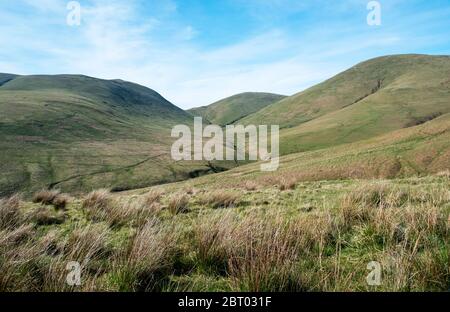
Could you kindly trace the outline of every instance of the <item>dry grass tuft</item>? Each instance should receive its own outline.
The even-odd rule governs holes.
[[[175,194],[170,199],[169,198],[168,209],[172,215],[175,215],[189,212],[189,198],[187,195],[181,194]]]
[[[42,206],[40,206],[30,211],[27,215],[27,220],[34,223],[39,226],[52,225],[57,224],[61,224],[65,222],[66,216],[64,212],[61,212],[55,211],[48,207]]]
[[[102,190],[97,190],[92,192],[87,195],[83,202],[82,206],[84,209],[95,210],[106,209],[110,205],[112,197],[110,191],[105,189],[100,189]]]
[[[164,192],[160,190],[152,190],[147,193],[143,195],[144,204],[149,206],[153,206],[154,204],[159,203]]]
[[[107,242],[110,233],[107,227],[99,225],[88,225],[88,226],[76,229],[71,233],[66,242],[64,248],[64,255],[69,261],[87,262],[91,260],[107,258],[110,253]]]
[[[234,246],[229,251],[229,257],[228,266],[231,277],[241,290],[252,291],[281,291],[300,290],[301,286],[300,281],[294,270],[298,257],[298,238],[294,227],[280,218],[268,218],[249,215],[239,223],[230,238],[230,246]]]
[[[291,190],[295,190],[297,185],[297,180],[293,178],[283,178],[278,181],[278,183],[279,189],[282,191]]]
[[[13,196],[8,198],[4,198],[0,199],[0,229],[12,229],[17,227],[22,224],[23,220],[23,216],[20,210],[20,198],[17,194]]]
[[[244,185],[244,189],[248,191],[256,191],[258,188],[258,184],[252,181],[246,181]]]
[[[171,269],[176,254],[177,238],[177,231],[173,230],[170,226],[162,226],[157,219],[151,219],[141,228],[132,240],[130,245],[123,256],[121,254],[114,265],[117,277],[116,281],[118,285],[116,285],[119,290],[148,291],[157,290],[161,278],[170,272],[164,272]]]
[[[203,195],[203,197],[199,200],[201,204],[205,205],[209,205],[216,209],[219,208],[232,208],[237,206],[239,202],[239,197],[237,194],[227,191],[216,191],[208,193],[207,193]]]
[[[60,194],[60,191],[58,190],[42,190],[34,194],[33,198],[33,202],[36,203],[41,203],[45,205],[51,205],[56,197]]]
[[[436,176],[441,177],[450,178],[450,170],[448,169],[444,171],[442,171],[436,174]]]
[[[22,243],[28,240],[33,237],[34,233],[34,226],[32,225],[23,225],[19,227],[18,228],[11,231],[6,230],[0,232],[0,246],[4,246],[17,245]]]
[[[43,190],[34,194],[33,198],[33,202],[36,203],[40,203],[44,205],[52,205],[57,209],[65,209],[70,200],[69,196],[65,194],[61,194],[60,190]]]
[[[160,193],[151,192],[143,196],[130,198],[114,199],[108,191],[104,190],[99,190],[91,193],[87,196],[83,204],[83,208],[88,218],[95,222],[106,222],[112,227],[119,227],[127,224],[138,227],[142,225],[150,218],[158,214],[162,208],[158,201],[161,195]]]
[[[58,210],[65,210],[70,201],[70,197],[68,195],[64,194],[59,194],[53,201],[53,206]]]
[[[218,268],[217,271],[225,271],[228,259],[228,252],[232,246],[228,246],[230,242],[229,238],[235,226],[236,216],[230,209],[223,214],[207,215],[201,218],[199,218],[194,227],[194,241],[197,252],[197,257],[200,262],[208,267]]]

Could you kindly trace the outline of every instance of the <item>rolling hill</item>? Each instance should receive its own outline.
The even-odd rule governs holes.
[[[213,171],[210,165],[202,162],[190,163],[174,163],[170,158],[171,126],[178,124],[192,124],[191,116],[166,100],[155,91],[139,85],[119,80],[104,80],[81,76],[64,75],[56,76],[18,76],[7,74],[0,74],[0,138],[1,160],[0,194],[5,195],[13,192],[22,191],[27,193],[48,187],[60,188],[66,191],[87,191],[101,186],[121,190],[188,178],[204,172]]]
[[[283,130],[280,138],[282,154],[321,149],[341,144],[355,142],[419,124],[450,112],[450,56],[406,55],[398,55],[377,58],[362,63],[314,87],[290,97],[286,98],[240,120],[244,124],[279,124]]]
[[[189,187],[204,188],[209,190],[240,189],[245,188],[249,182],[264,188],[285,184],[312,181],[363,179],[398,179],[423,176],[448,171],[450,167],[450,113],[449,113],[423,124],[395,131],[373,138],[314,151],[300,152],[280,157],[280,168],[275,173],[260,172],[260,163],[254,163],[241,166],[219,174],[201,177],[197,179],[173,184],[164,188],[172,190]]]
[[[235,123],[241,120],[241,119],[258,111],[269,105],[279,101],[286,96],[276,94],[248,92],[246,93],[238,94],[219,101],[210,105],[203,107],[191,109],[187,111],[192,115],[202,117],[213,124],[217,124],[223,126]]]
[[[52,76],[20,76],[0,73],[0,136],[1,160],[0,195],[21,191],[28,193],[44,188],[57,188],[70,192],[82,192],[104,187],[116,190],[127,190],[196,177],[205,173],[218,172],[234,167],[235,163],[173,162],[170,156],[170,130],[174,124],[192,124],[192,114],[204,116],[210,122],[224,125],[238,121],[242,124],[279,124],[282,128],[280,135],[281,153],[285,162],[292,165],[289,169],[305,178],[326,179],[353,177],[393,177],[427,173],[448,168],[448,130],[450,107],[450,56],[397,55],[377,58],[362,63],[314,87],[290,97],[261,93],[245,93],[228,98],[206,107],[185,112],[169,102],[156,92],[142,86],[119,80],[102,80],[89,77],[68,75]]]

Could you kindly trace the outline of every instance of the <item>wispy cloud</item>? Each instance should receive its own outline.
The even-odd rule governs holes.
[[[292,94],[316,83],[362,60],[384,54],[416,52],[449,54],[450,5],[439,8],[419,0],[413,1],[417,10],[401,0],[390,2],[383,11],[383,27],[372,28],[365,24],[366,1],[356,0],[338,1],[305,1],[275,0],[259,1],[221,0],[214,4],[189,0],[178,3],[173,0],[146,1],[142,0],[82,0],[82,23],[80,27],[66,26],[66,0],[22,0],[15,3],[0,2],[0,41],[5,49],[0,49],[0,71],[26,74],[43,73],[63,73],[84,74],[107,79],[119,78],[143,84],[158,91],[176,104],[184,108],[208,104],[223,97],[246,91],[261,91]],[[224,33],[236,35],[221,38]],[[231,14],[224,18],[219,14]],[[219,4],[226,7],[215,8]]]

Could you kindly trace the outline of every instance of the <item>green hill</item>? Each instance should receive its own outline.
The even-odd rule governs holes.
[[[245,124],[278,124],[283,128],[281,142],[282,154],[319,149],[346,143],[354,142],[425,122],[450,111],[450,56],[401,55],[377,58],[364,62],[312,88],[273,104],[240,121]]]
[[[0,128],[1,169],[0,194],[6,194],[18,191],[30,192],[49,186],[69,191],[85,191],[100,187],[111,187],[117,189],[127,189],[182,179],[210,170],[210,165],[199,162],[195,163],[174,163],[170,156],[170,146],[173,141],[170,137],[172,125],[181,124],[192,124],[192,117],[166,100],[154,91],[139,85],[119,80],[102,80],[89,77],[65,75],[57,76],[17,76],[4,74],[0,76]]]
[[[318,150],[285,155],[280,158],[280,168],[275,173],[260,172],[260,163],[247,164],[223,173],[202,177],[198,179],[179,183],[171,185],[175,189],[190,187],[205,188],[212,190],[243,188],[250,182],[264,188],[307,181],[341,180],[354,179],[382,179],[407,178],[439,173],[450,169],[450,113],[420,125],[395,131],[366,140]]]
[[[255,93],[249,92],[236,95],[219,101],[208,106],[190,109],[188,112],[195,116],[203,117],[213,124],[224,125],[232,124],[237,122],[243,118],[260,110],[269,105],[279,101],[286,97],[281,95],[266,93]]]

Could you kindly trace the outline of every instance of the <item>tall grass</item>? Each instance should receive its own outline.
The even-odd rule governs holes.
[[[212,209],[233,206],[239,201],[235,193],[221,191],[194,193],[191,198],[179,193],[167,198],[159,192],[133,196],[115,197],[105,190],[88,194],[81,203],[76,202],[66,211],[59,211],[51,207],[25,203],[14,197],[0,200],[0,291],[147,291],[207,289],[211,290],[260,291],[411,291],[448,290],[450,277],[449,228],[450,190],[440,177],[441,184],[431,184],[427,187],[389,181],[358,182],[330,199],[323,199],[322,208],[318,200],[313,211],[297,213],[298,207],[275,203],[268,207],[256,205],[239,209]],[[67,262],[78,261],[82,266],[82,286],[67,286]],[[382,269],[382,283],[378,286],[369,286],[366,281],[368,262],[380,262]],[[302,197],[279,192],[272,187],[268,192],[296,200],[288,201],[291,205],[301,204]],[[65,216],[60,222],[49,222],[58,215]],[[176,215],[185,212],[189,205],[190,214],[181,217]],[[259,193],[246,193],[247,198],[255,198]],[[161,210],[166,204],[170,213]]]
[[[15,228],[22,224],[23,220],[23,215],[20,209],[20,199],[18,195],[14,196],[0,199],[0,229],[8,229]]]

